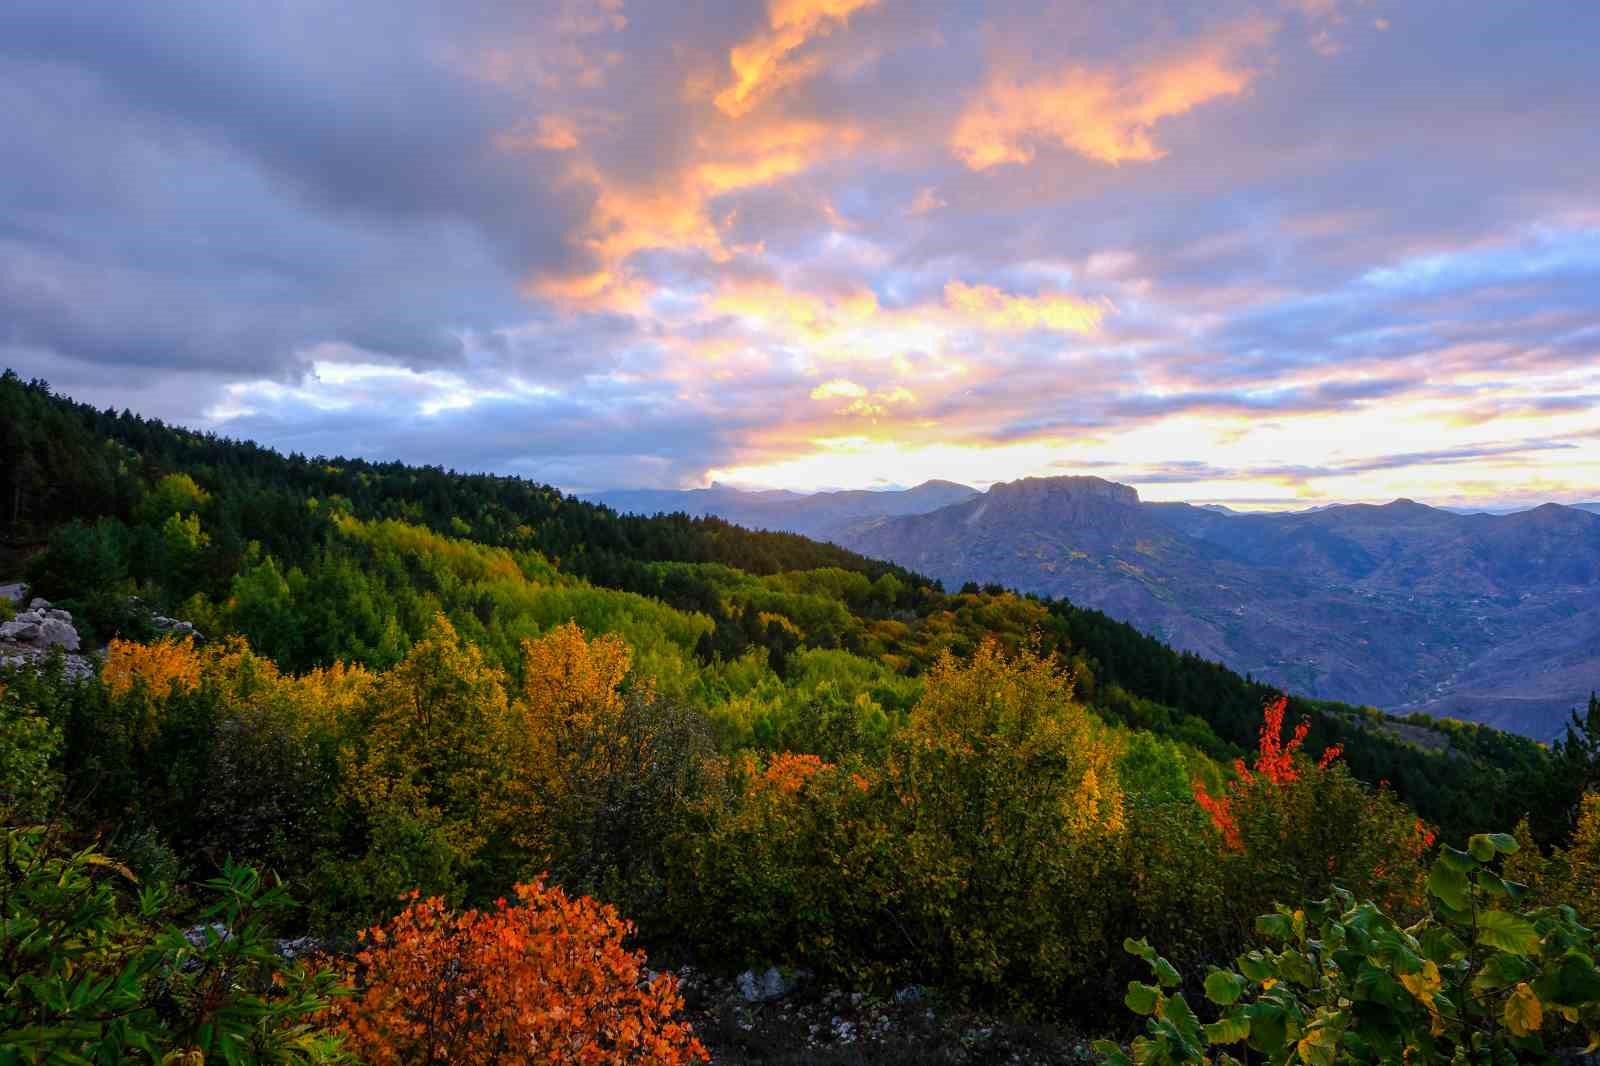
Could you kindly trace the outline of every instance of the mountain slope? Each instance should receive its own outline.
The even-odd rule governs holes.
[[[1093,478],[1050,478],[996,485],[984,496],[928,514],[881,519],[856,526],[839,542],[865,555],[887,558],[950,583],[998,583],[1099,608],[1180,648],[1213,657],[1255,677],[1312,696],[1484,720],[1540,737],[1555,735],[1569,710],[1600,685],[1600,602],[1600,516],[1552,504],[1509,515],[1459,515],[1401,499],[1385,506],[1354,505],[1286,515],[1225,513],[1183,504],[1142,504],[1133,489]]]

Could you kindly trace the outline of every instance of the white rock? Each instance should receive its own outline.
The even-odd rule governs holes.
[[[41,611],[49,609],[51,605],[50,601],[44,599],[39,597],[34,597],[29,604],[29,609],[34,610]]]
[[[44,621],[45,617],[41,611],[33,609],[29,609],[18,613],[15,617],[13,621],[29,624],[38,624]]]
[[[49,617],[41,624],[38,641],[47,647],[58,646],[69,652],[79,650],[80,639],[74,627],[70,623]]]
[[[71,613],[63,609],[51,608],[43,612],[45,618],[65,622],[69,624],[73,621]]]
[[[10,640],[25,643],[35,641],[41,634],[41,627],[37,622],[21,620],[20,618],[0,625],[0,639]]]

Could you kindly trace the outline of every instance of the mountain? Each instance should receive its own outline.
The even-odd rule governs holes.
[[[1600,683],[1600,515],[1552,504],[1508,515],[1461,515],[1402,499],[1383,506],[1351,505],[1290,514],[1230,513],[1185,504],[1141,502],[1135,489],[1094,478],[1063,477],[997,484],[983,495],[930,513],[879,518],[850,527],[838,542],[861,554],[884,558],[953,584],[1002,584],[1100,609],[1184,650],[1193,651],[1290,691],[1389,709],[1462,717],[1546,739],[1558,732],[1568,711]]]
[[[692,516],[716,516],[752,529],[780,530],[822,539],[838,540],[859,524],[876,518],[923,514],[979,496],[978,490],[949,481],[931,480],[906,490],[852,490],[802,494],[784,491],[746,491],[715,483],[710,488],[691,490],[621,490],[589,494],[580,498],[626,513],[646,515],[683,513]]]

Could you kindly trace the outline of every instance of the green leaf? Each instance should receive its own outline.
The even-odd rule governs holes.
[[[1250,1048],[1270,1056],[1278,1054],[1284,1047],[1287,1041],[1287,1025],[1283,1008],[1273,1003],[1257,1001],[1245,1009],[1250,1022]]]
[[[1471,981],[1473,991],[1479,993],[1494,992],[1528,979],[1534,972],[1534,967],[1529,961],[1514,954],[1501,952],[1489,957]]]
[[[1171,1025],[1187,1044],[1198,1050],[1203,1040],[1202,1028],[1197,1017],[1187,1003],[1185,997],[1181,994],[1170,997],[1166,1002],[1164,1012],[1164,1020]]]
[[[1258,951],[1253,951],[1239,957],[1236,961],[1239,971],[1251,981],[1258,983],[1277,977],[1277,968],[1271,960]]]
[[[1487,838],[1497,852],[1507,855],[1516,853],[1520,846],[1514,836],[1504,833],[1487,833]]]
[[[1174,988],[1181,984],[1181,977],[1176,969],[1164,957],[1156,956],[1150,963],[1159,985],[1165,988]]]
[[[1469,853],[1444,844],[1439,853],[1439,860],[1458,872],[1467,873],[1477,868],[1479,862]]]
[[[1249,1036],[1251,1029],[1250,1020],[1242,1012],[1225,1016],[1205,1026],[1205,1035],[1210,1044],[1230,1044],[1245,1040]]]
[[[1433,924],[1418,935],[1422,956],[1442,966],[1466,954],[1468,948],[1457,935],[1444,926]]]
[[[1294,926],[1291,916],[1286,914],[1272,914],[1258,916],[1255,921],[1255,929],[1261,935],[1279,941],[1288,941],[1294,939]]]
[[[1144,937],[1137,940],[1130,938],[1125,938],[1123,945],[1125,952],[1148,961],[1155,957],[1155,951]]]
[[[1140,1015],[1149,1015],[1154,1013],[1161,996],[1158,988],[1135,981],[1129,981],[1124,1002],[1129,1009]]]
[[[1220,1006],[1228,1006],[1236,1002],[1245,990],[1247,983],[1245,978],[1237,974],[1219,969],[1213,969],[1206,977],[1204,983],[1205,994],[1210,1001]]]
[[[1478,943],[1520,956],[1531,956],[1537,954],[1540,946],[1540,938],[1532,923],[1518,915],[1498,910],[1492,910],[1479,915],[1477,921],[1477,939]]]
[[[1465,874],[1443,862],[1438,862],[1433,866],[1427,881],[1427,888],[1430,893],[1442,901],[1451,909],[1459,912],[1470,911],[1470,883]]]
[[[1472,857],[1480,862],[1488,862],[1494,858],[1497,850],[1487,834],[1478,834],[1471,837],[1468,842],[1468,850]]]

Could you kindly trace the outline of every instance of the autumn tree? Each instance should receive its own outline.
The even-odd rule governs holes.
[[[1336,883],[1394,906],[1420,906],[1423,859],[1435,840],[1435,831],[1402,806],[1386,788],[1372,789],[1355,780],[1341,763],[1338,746],[1326,748],[1314,762],[1303,750],[1310,725],[1302,720],[1286,737],[1284,719],[1288,700],[1279,695],[1265,706],[1254,762],[1236,761],[1226,792],[1214,796],[1199,780],[1194,783],[1195,800],[1208,814],[1233,877],[1228,893],[1238,921],[1246,924],[1259,909],[1296,893],[1323,893]]]
[[[659,898],[661,848],[677,823],[684,801],[696,791],[701,760],[711,752],[703,717],[678,701],[659,696],[648,679],[630,678],[631,652],[626,642],[612,634],[588,638],[576,624],[567,621],[536,640],[523,641],[523,685],[512,710],[519,729],[515,791],[522,807],[514,822],[519,841],[530,850],[534,867],[549,870],[565,885],[628,901],[638,912],[652,907]]]
[[[352,888],[364,889],[375,900],[392,899],[415,884],[429,891],[460,892],[461,878],[483,859],[486,846],[504,831],[502,800],[512,768],[510,754],[513,727],[503,672],[487,663],[478,647],[461,641],[452,625],[441,614],[426,637],[371,686],[362,715],[362,729],[345,745],[341,757],[344,789],[363,819],[370,845],[351,873]]]
[[[683,1005],[674,976],[645,974],[643,955],[623,946],[632,928],[611,907],[537,883],[517,885],[513,902],[501,899],[490,909],[452,913],[440,898],[417,898],[391,922],[367,931],[357,962],[358,994],[337,1006],[346,1040],[363,1061],[380,1066],[430,1066],[447,1063],[639,1066],[669,1066],[706,1061],[706,1054],[688,1026],[676,1018]]]
[[[946,653],[934,666],[892,758],[889,774],[904,821],[902,829],[907,923],[914,941],[940,969],[961,980],[1004,990],[1032,982],[1052,983],[1086,971],[1099,953],[1093,884],[1124,826],[1124,797],[1115,771],[1116,740],[1073,696],[1073,680],[1049,657],[1025,650],[1008,657],[994,640],[985,640],[966,663]]]

